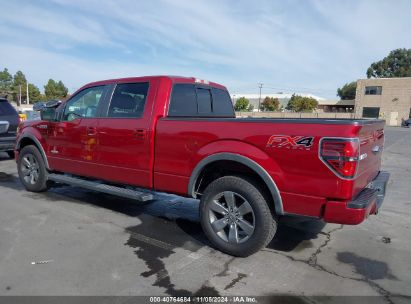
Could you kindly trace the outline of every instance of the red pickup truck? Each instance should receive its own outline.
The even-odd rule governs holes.
[[[384,143],[384,121],[379,120],[235,118],[232,102],[226,88],[222,85],[193,78],[170,76],[153,76],[100,81],[85,85],[64,102],[52,101],[37,107],[41,110],[42,120],[21,123],[18,131],[15,152],[20,180],[28,191],[44,191],[54,183],[63,183],[144,201],[152,200],[153,194],[143,189],[167,192],[200,199],[201,226],[213,245],[222,251],[237,256],[247,256],[265,246],[274,236],[278,219],[285,215],[296,215],[322,219],[327,222],[346,224],[360,224],[369,214],[376,214],[383,200],[389,173],[380,171],[381,154]]]

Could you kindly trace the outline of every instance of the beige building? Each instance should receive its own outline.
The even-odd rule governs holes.
[[[361,79],[357,81],[357,86],[355,104],[355,111],[356,117],[373,118],[380,118],[386,120],[387,125],[400,126],[403,119],[411,118],[411,77],[405,77],[403,78],[389,78],[367,79]]]
[[[353,113],[354,111],[355,104],[355,100],[318,100],[317,112],[321,112],[328,113],[330,112],[335,113]]]

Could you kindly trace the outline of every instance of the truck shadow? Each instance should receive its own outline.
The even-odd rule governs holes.
[[[326,223],[320,220],[300,217],[284,216],[280,220],[275,237],[273,239],[267,247],[278,251],[289,252],[293,252],[302,251],[306,249],[314,247],[312,240],[317,239],[318,235],[322,230],[326,224]]]
[[[201,229],[199,215],[199,201],[178,196],[159,193],[155,195],[155,200],[148,203],[141,203],[131,200],[101,193],[97,193],[79,188],[66,186],[63,186],[53,189],[45,194],[39,194],[50,199],[61,199],[60,195],[74,200],[94,205],[130,216],[137,217],[143,221],[140,225],[133,227],[133,231],[145,235],[150,231],[151,238],[170,241],[180,245],[186,240],[187,247],[211,246]],[[268,247],[275,250],[289,252],[296,250],[300,251],[311,247],[311,240],[316,238],[326,224],[320,220],[292,217],[282,217],[279,223],[276,235]],[[147,215],[154,218],[148,221]]]
[[[204,296],[218,296],[219,292],[213,287],[208,286],[207,280],[198,290],[191,290],[177,287],[172,278],[173,274],[168,271],[166,265],[166,259],[177,253],[200,255],[199,250],[205,248],[208,253],[208,247],[212,247],[203,232],[199,220],[199,201],[160,193],[156,194],[156,200],[143,204],[132,200],[87,190],[80,188],[60,185],[52,188],[47,192],[39,193],[25,192],[16,174],[4,174],[0,176],[0,187],[8,188],[18,192],[23,191],[22,196],[31,200],[48,201],[56,203],[90,205],[96,208],[104,208],[105,210],[123,214],[136,219],[136,225],[123,228],[129,239],[123,244],[131,248],[138,259],[146,264],[146,268],[138,275],[145,278],[154,278],[153,286],[163,288],[168,295],[177,296],[199,295]],[[278,228],[277,235],[268,247],[281,251],[287,251],[300,250],[306,242],[315,237],[323,226],[317,222],[283,218]],[[85,229],[80,224],[77,229]],[[213,254],[222,255],[222,253],[210,253]],[[102,219],[96,219],[97,223]],[[226,261],[226,265],[232,260]]]
[[[186,240],[187,247],[211,246],[201,229],[199,217],[199,201],[178,196],[159,193],[155,194],[155,200],[148,203],[141,203],[128,199],[91,191],[81,188],[61,185],[51,188],[48,192],[40,193],[25,192],[23,196],[34,200],[65,201],[80,204],[87,204],[124,214],[133,217],[138,217],[142,223],[132,228],[134,232],[146,235],[150,231],[152,238],[169,242],[175,240],[176,245],[181,245]],[[275,250],[287,252],[298,251],[311,247],[311,240],[316,238],[326,224],[322,221],[290,217],[283,217],[280,221],[276,235],[268,247]],[[0,187],[5,187],[20,191],[25,190],[15,174],[0,173]]]

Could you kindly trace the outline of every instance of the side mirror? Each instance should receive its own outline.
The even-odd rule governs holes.
[[[42,111],[45,107],[45,103],[43,102],[38,102],[33,105],[33,110],[36,111]]]
[[[61,104],[61,100],[51,100],[45,103],[43,102],[36,103],[33,107],[33,110],[38,111],[40,111],[41,120],[51,121],[56,120],[56,108]]]
[[[47,108],[57,108],[62,102],[63,101],[59,100],[54,99],[56,100],[51,100],[46,103],[45,106]]]
[[[55,119],[56,109],[54,108],[44,108],[40,113],[41,120],[52,121],[56,120]]]

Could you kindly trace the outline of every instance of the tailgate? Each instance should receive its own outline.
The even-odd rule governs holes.
[[[360,161],[357,175],[354,186],[353,193],[354,197],[356,195],[374,179],[379,173],[381,165],[381,159],[384,143],[384,122],[380,122],[376,123],[363,125],[359,131],[360,147]]]
[[[16,136],[16,132],[19,122],[19,117],[17,112],[10,103],[3,99],[0,99],[0,138],[12,137]]]
[[[16,135],[17,128],[19,122],[18,115],[8,115],[6,116],[0,116],[0,138],[11,137],[17,136]]]

